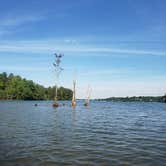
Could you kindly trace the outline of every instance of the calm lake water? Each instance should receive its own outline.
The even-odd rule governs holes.
[[[153,103],[133,102],[129,103],[113,102],[103,102],[93,101],[88,109],[84,107],[82,102],[80,100],[75,110],[70,107],[70,102],[62,102],[67,104],[57,109],[52,108],[52,102],[48,101],[0,101],[0,166],[6,165],[17,166],[29,166],[38,165],[42,166],[87,165],[101,166],[102,165],[116,165],[153,166],[166,165],[166,104],[162,103]],[[34,106],[35,103],[39,103],[37,107]]]

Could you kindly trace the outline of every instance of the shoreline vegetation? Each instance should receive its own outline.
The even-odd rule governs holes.
[[[1,73],[0,74],[0,100],[54,100],[56,86],[50,87],[47,88],[41,85],[35,83],[31,80],[28,80],[12,73],[8,74],[5,72]],[[123,102],[162,102],[166,103],[166,94],[163,96],[143,96],[123,97],[113,97],[102,99],[96,99],[94,100],[100,101],[104,101]],[[61,87],[59,88],[58,89],[57,96],[58,100],[72,100],[73,92],[71,89],[63,88],[65,87]]]
[[[35,83],[31,80],[28,80],[17,75],[11,74],[13,73],[8,74],[5,72],[1,73],[0,74],[0,100],[53,100],[55,95],[55,91],[56,87],[49,87],[47,88],[41,85]],[[59,87],[58,89],[57,96],[58,100],[71,100],[72,98],[72,94],[73,94],[72,90],[63,87]]]
[[[113,97],[102,99],[96,99],[99,101],[106,101],[121,102],[161,102],[166,103],[166,94],[163,96],[140,96],[124,97]]]

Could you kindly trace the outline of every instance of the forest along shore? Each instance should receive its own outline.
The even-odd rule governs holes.
[[[1,73],[0,74],[0,100],[53,100],[54,98],[55,90],[55,86],[53,87],[49,87],[47,88],[41,85],[35,83],[31,80],[27,80],[17,75],[11,74],[13,73],[8,74],[5,72]],[[72,98],[72,90],[63,87],[59,87],[58,90],[58,100],[71,100]]]
[[[137,96],[129,97],[113,97],[102,99],[96,99],[99,101],[111,101],[126,102],[162,102],[166,103],[166,94],[163,96],[141,96],[135,97]]]

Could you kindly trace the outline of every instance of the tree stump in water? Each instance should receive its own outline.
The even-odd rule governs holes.
[[[72,107],[76,107],[76,101],[72,101]]]
[[[84,103],[84,106],[87,106],[85,107],[89,106],[89,103]]]
[[[59,104],[57,103],[53,103],[52,107],[53,106],[55,108],[59,107]]]

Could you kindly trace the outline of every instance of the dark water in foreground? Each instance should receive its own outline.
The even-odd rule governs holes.
[[[69,102],[64,106],[57,109],[52,108],[52,103],[48,101],[37,102],[27,101],[0,101],[0,166],[7,165],[29,166],[38,165],[42,166],[71,165],[106,165],[110,166],[110,165],[159,166],[166,165],[166,104],[162,103],[138,103],[134,102],[130,103],[110,102],[92,102],[90,107],[88,108],[83,107],[81,101],[78,107],[74,110],[69,106]],[[34,103],[38,103],[38,107],[34,107]]]

